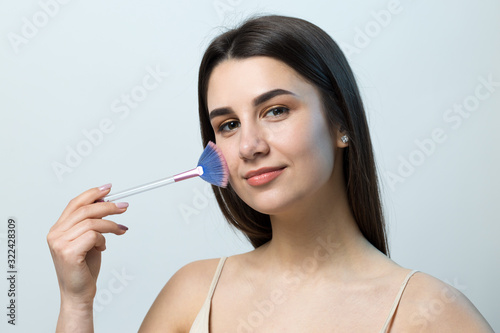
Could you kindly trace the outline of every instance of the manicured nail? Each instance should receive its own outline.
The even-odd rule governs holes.
[[[104,191],[110,189],[112,185],[110,182],[109,184],[105,184],[105,185],[99,187],[100,192],[101,191]]]
[[[126,208],[130,205],[126,202],[118,202],[120,203],[115,203],[116,207],[120,209],[125,208]]]
[[[125,226],[120,224],[117,224],[120,229],[127,231],[128,229],[129,228]]]

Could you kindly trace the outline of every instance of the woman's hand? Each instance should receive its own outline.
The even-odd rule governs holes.
[[[96,285],[101,263],[101,252],[106,249],[105,238],[102,233],[113,233],[119,235],[124,234],[128,228],[101,218],[113,214],[121,214],[127,210],[128,203],[95,202],[109,193],[112,184],[108,184],[97,188],[90,189],[71,200],[56,223],[52,227],[47,236],[47,240],[55,266],[61,294],[61,307],[74,308],[87,307],[91,310],[96,291]]]

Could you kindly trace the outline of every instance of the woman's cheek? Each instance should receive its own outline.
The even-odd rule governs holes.
[[[277,122],[271,125],[269,129],[268,136],[269,142],[271,146],[280,147],[280,150],[284,149],[287,151],[291,150],[292,152],[301,148],[310,140],[311,134],[311,129],[308,123],[298,117],[291,119],[287,119],[281,122]]]

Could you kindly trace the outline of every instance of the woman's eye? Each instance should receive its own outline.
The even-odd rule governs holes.
[[[279,106],[281,107],[274,107],[266,111],[265,115],[269,115],[272,116],[277,117],[289,112],[289,109],[286,107]]]
[[[229,121],[224,123],[219,126],[219,132],[231,131],[239,127],[240,125],[238,121]]]

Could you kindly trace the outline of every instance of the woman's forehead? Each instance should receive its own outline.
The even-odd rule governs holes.
[[[299,95],[311,89],[310,84],[305,80],[293,69],[283,62],[269,57],[253,57],[242,59],[229,59],[222,62],[215,67],[209,79],[207,94],[207,104],[209,108],[219,107],[214,104],[227,103],[231,100],[236,99],[251,99],[265,92],[277,89],[282,89],[287,90]]]

